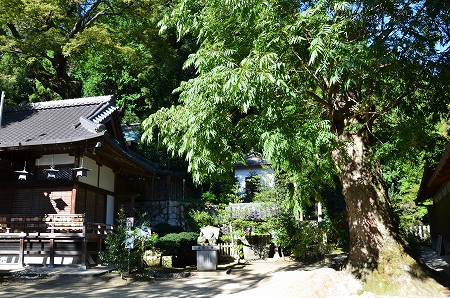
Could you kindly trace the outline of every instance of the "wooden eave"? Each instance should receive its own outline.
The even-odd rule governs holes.
[[[417,202],[421,202],[433,196],[439,189],[442,185],[450,180],[450,142],[449,142],[438,164],[434,170],[425,170],[418,195]]]
[[[86,156],[97,161],[100,164],[110,167],[115,173],[136,176],[150,177],[158,171],[148,163],[137,159],[137,153],[130,152],[118,143],[118,141],[113,139],[107,135],[106,135],[99,140],[102,144],[100,148],[94,148],[86,151]]]

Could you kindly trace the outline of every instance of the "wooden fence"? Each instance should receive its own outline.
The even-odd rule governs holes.
[[[98,262],[98,254],[103,248],[104,239],[108,233],[112,231],[113,226],[100,223],[87,223],[84,214],[50,214],[42,216],[28,216],[0,215],[0,263],[11,263],[23,266],[32,260],[39,260],[42,264],[51,266],[55,265],[55,258],[58,257],[62,263],[69,259],[85,268],[87,264],[93,264]]]
[[[405,231],[406,235],[413,236],[417,238],[422,241],[426,241],[430,239],[430,226],[428,225],[419,225],[415,226],[407,227]]]
[[[219,257],[222,258],[234,258],[236,255],[234,245],[231,243],[220,243],[219,246]]]

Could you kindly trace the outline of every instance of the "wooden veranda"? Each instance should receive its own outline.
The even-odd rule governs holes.
[[[4,215],[0,215],[0,263],[5,264],[14,264],[21,266],[32,264],[41,264],[46,266],[63,265],[78,265],[85,268],[89,265],[99,263],[98,255],[104,248],[104,240],[107,234],[112,231],[113,227],[102,223],[91,223],[87,222],[84,214],[48,214],[42,216]]]

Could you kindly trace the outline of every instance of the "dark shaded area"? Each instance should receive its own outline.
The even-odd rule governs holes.
[[[54,199],[54,200],[56,204],[56,208],[60,211],[64,211],[64,209],[69,205],[61,198],[56,198],[58,199]]]

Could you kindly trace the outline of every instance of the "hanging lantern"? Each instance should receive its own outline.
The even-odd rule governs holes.
[[[79,168],[75,168],[71,169],[75,172],[76,177],[80,177],[82,176],[87,177],[87,172],[91,170],[83,167],[77,167]]]
[[[26,160],[25,162],[24,169],[21,171],[14,171],[19,174],[18,180],[27,180],[27,178],[30,173],[26,171]]]
[[[82,156],[81,162],[81,166],[77,168],[75,168],[71,169],[75,172],[75,176],[78,177],[83,177],[81,176],[87,177],[87,172],[91,170],[90,169],[84,168],[83,165],[83,158]]]
[[[47,179],[54,179],[56,178],[56,174],[60,171],[56,169],[54,169],[54,154],[52,157],[52,161],[51,165],[49,169],[44,169],[45,172],[47,172]]]
[[[60,171],[56,169],[55,170],[53,165],[50,165],[52,166],[49,169],[45,169],[43,170],[47,172],[47,179],[56,178],[56,174]]]
[[[24,169],[21,171],[14,171],[19,174],[18,180],[27,180],[27,177],[30,173],[26,171],[25,166]]]

